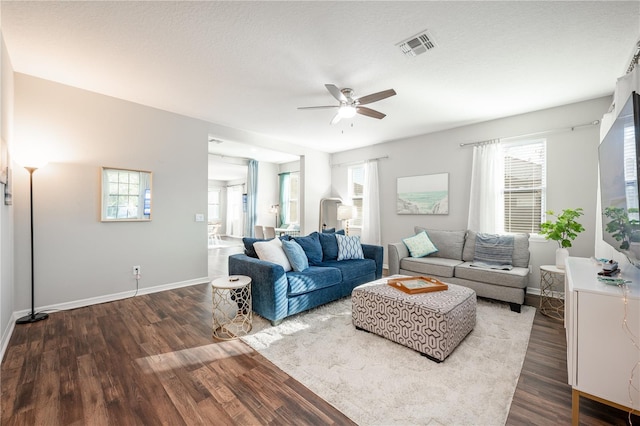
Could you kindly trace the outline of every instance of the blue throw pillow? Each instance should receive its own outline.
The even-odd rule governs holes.
[[[308,236],[302,237],[293,237],[293,240],[297,242],[303,249],[308,259],[310,265],[317,265],[322,263],[323,256],[322,247],[319,240],[319,232],[314,232]]]
[[[336,260],[338,256],[338,246],[335,234],[333,233],[319,233],[319,238],[322,248],[323,257],[323,261],[329,261]]]
[[[337,230],[334,228],[326,228],[322,230],[322,234],[340,234],[345,235],[345,230],[343,229]]]
[[[309,265],[307,257],[304,251],[300,245],[294,241],[282,241],[282,247],[294,271],[301,272],[308,269]]]
[[[355,259],[364,259],[364,256],[359,236],[345,236],[340,234],[336,234],[336,236],[338,247],[338,254],[337,261]]]

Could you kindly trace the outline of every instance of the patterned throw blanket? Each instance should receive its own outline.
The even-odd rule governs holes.
[[[494,234],[478,233],[476,237],[476,242],[474,260],[471,266],[485,268],[509,270],[513,269],[512,262],[512,257],[514,245],[514,237],[510,235],[500,235]]]

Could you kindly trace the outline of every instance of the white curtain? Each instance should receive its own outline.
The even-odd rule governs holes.
[[[363,192],[363,209],[364,215],[362,219],[362,224],[361,241],[366,244],[381,245],[380,211],[379,200],[378,163],[375,159],[366,163],[365,168],[365,178]]]
[[[504,229],[504,196],[503,192],[504,180],[504,163],[499,139],[473,147],[473,159],[468,224],[468,229],[479,232],[492,233],[501,233]]]

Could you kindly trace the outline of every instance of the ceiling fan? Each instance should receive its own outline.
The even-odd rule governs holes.
[[[354,93],[352,89],[348,88],[339,89],[338,87],[332,84],[325,84],[325,86],[334,98],[339,101],[339,105],[332,105],[305,107],[298,107],[298,109],[316,109],[339,108],[336,114],[332,119],[330,124],[335,124],[343,118],[352,118],[356,113],[370,117],[380,119],[384,118],[386,115],[380,112],[367,107],[361,106],[368,104],[396,95],[395,90],[391,89],[360,97],[354,97]]]

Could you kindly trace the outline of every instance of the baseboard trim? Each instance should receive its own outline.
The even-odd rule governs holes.
[[[541,294],[540,289],[541,288],[533,287],[527,287],[526,294],[536,295],[538,296]]]
[[[95,297],[45,306],[37,307],[35,312],[52,312],[69,310],[103,303],[126,299],[131,297],[160,292],[195,285],[211,282],[208,276],[194,279],[150,287],[142,288],[138,290],[137,295],[135,290],[111,294]],[[4,355],[10,339],[15,327],[15,320],[30,313],[30,309],[26,309],[19,311],[14,311],[10,322],[4,332],[0,344],[0,360],[4,359]]]

